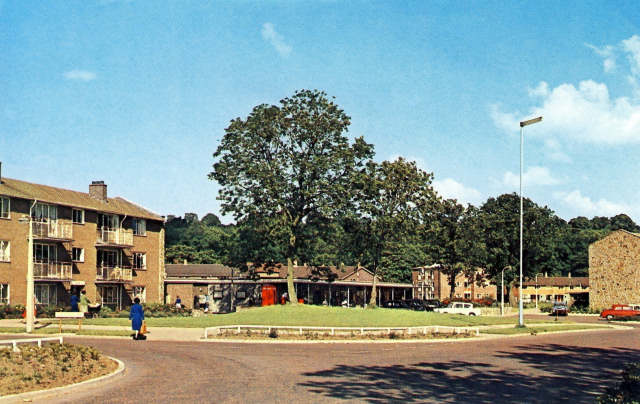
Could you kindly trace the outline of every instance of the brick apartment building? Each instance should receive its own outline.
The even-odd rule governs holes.
[[[450,298],[451,287],[448,282],[448,276],[440,271],[440,266],[437,264],[429,266],[413,268],[412,273],[413,293],[415,298],[424,299],[434,299],[443,300]],[[461,273],[456,276],[455,282],[454,297],[470,300],[490,299],[495,300],[498,296],[497,286],[489,283],[488,281],[483,279],[479,282],[475,279],[471,279]],[[479,271],[476,275],[482,275]]]
[[[79,192],[0,177],[0,304],[26,304],[26,277],[28,261],[29,214],[32,218],[35,295],[37,304],[68,306],[71,295],[86,289],[88,299],[115,309],[129,306],[136,295],[146,302],[162,302],[164,275],[164,218],[120,197],[107,198],[107,185],[98,180],[90,184],[88,193]]]

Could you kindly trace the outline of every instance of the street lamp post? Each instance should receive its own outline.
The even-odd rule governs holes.
[[[28,218],[24,217],[20,218],[19,222],[24,223],[28,223],[29,228],[28,233],[28,262],[26,279],[27,281],[26,306],[25,310],[26,332],[30,334],[33,330],[34,320],[34,276],[33,237],[33,219],[32,211],[37,201],[34,201]]]
[[[540,122],[542,120],[542,116],[532,119],[520,122],[520,246],[519,251],[520,255],[519,294],[518,298],[519,302],[519,326],[524,328],[523,305],[523,298],[522,300],[523,293],[522,289],[523,271],[523,200],[522,189],[523,167],[523,127]]]

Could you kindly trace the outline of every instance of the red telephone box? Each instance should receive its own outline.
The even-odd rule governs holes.
[[[267,284],[262,286],[262,306],[276,305],[276,286],[274,285]]]

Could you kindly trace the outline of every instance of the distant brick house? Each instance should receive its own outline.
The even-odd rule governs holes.
[[[450,298],[451,287],[448,281],[448,276],[440,271],[440,267],[437,263],[430,266],[413,268],[412,273],[412,282],[414,290],[414,297],[422,299],[434,299],[442,300]],[[497,287],[484,280],[478,283],[476,279],[472,279],[461,273],[456,276],[453,297],[470,300],[491,299],[495,300],[498,296]]]
[[[590,307],[597,310],[607,308],[614,304],[640,303],[640,234],[630,232],[623,230],[618,230],[593,243],[589,247],[589,280],[590,288],[589,297]]]
[[[570,304],[576,303],[582,305],[587,305],[589,294],[589,277],[572,277],[570,274],[566,277],[546,276],[541,276],[523,281],[523,292],[522,294],[524,303],[543,302],[566,302]],[[511,294],[516,301],[520,294],[518,290],[517,283],[514,283]]]

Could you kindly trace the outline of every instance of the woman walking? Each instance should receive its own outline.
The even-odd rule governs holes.
[[[143,308],[140,304],[140,300],[137,296],[134,300],[134,304],[131,306],[129,319],[130,318],[132,324],[132,328],[135,332],[133,339],[136,340],[141,339],[145,339],[144,337],[140,332],[143,323],[144,317],[144,313]]]

